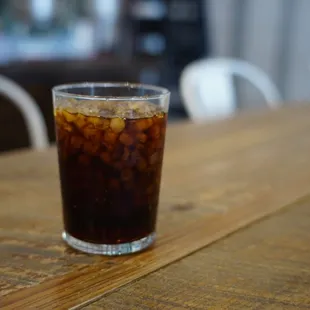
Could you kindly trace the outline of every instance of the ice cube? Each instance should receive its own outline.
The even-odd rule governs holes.
[[[121,143],[127,146],[128,146],[132,145],[134,141],[133,137],[132,137],[127,133],[123,132],[120,136],[119,139]]]
[[[110,127],[114,132],[119,133],[125,128],[125,121],[121,118],[113,118],[110,123]]]

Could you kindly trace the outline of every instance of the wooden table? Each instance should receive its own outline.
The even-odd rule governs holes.
[[[69,249],[60,239],[62,224],[56,154],[54,147],[42,153],[29,151],[0,156],[0,309],[66,309],[70,308],[105,309],[310,309],[310,106],[303,105],[282,109],[275,112],[263,112],[205,125],[181,124],[169,126],[165,158],[163,182],[158,225],[158,240],[155,247],[138,255],[119,257],[105,257],[88,255]]]

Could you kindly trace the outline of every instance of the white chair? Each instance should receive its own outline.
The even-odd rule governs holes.
[[[180,78],[180,86],[181,98],[190,117],[195,121],[210,119],[220,119],[230,116],[236,112],[236,92],[233,80],[233,76],[240,76],[252,83],[261,92],[270,108],[275,108],[279,106],[281,102],[281,97],[276,87],[266,74],[260,69],[242,60],[218,58],[199,60],[189,64],[183,71]]]
[[[48,145],[48,141],[47,130],[43,116],[36,103],[32,97],[21,87],[13,81],[8,78],[4,76],[0,75],[0,94],[6,97],[11,100],[14,105],[19,109],[23,116],[26,124],[30,139],[30,143],[33,148],[38,149],[45,149]]]

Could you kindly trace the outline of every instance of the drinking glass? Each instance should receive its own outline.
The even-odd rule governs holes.
[[[109,255],[119,255],[137,252],[149,247],[155,241],[156,220],[158,205],[166,127],[170,93],[167,89],[151,85],[120,83],[80,83],[55,86],[52,90],[58,151],[58,153],[64,225],[63,239],[73,248],[89,253]]]

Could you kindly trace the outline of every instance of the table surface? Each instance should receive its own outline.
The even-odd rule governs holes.
[[[153,248],[140,254],[120,257],[107,257],[88,255],[70,249],[59,239],[62,228],[61,209],[56,154],[55,148],[42,152],[29,151],[0,155],[0,309],[66,309],[70,308],[107,309],[310,309],[310,303],[310,200],[310,174],[305,168],[310,165],[310,124],[309,120],[310,106],[300,105],[271,112],[267,111],[241,115],[233,119],[207,124],[193,124],[185,123],[169,126],[167,139],[158,225],[158,241]]]

